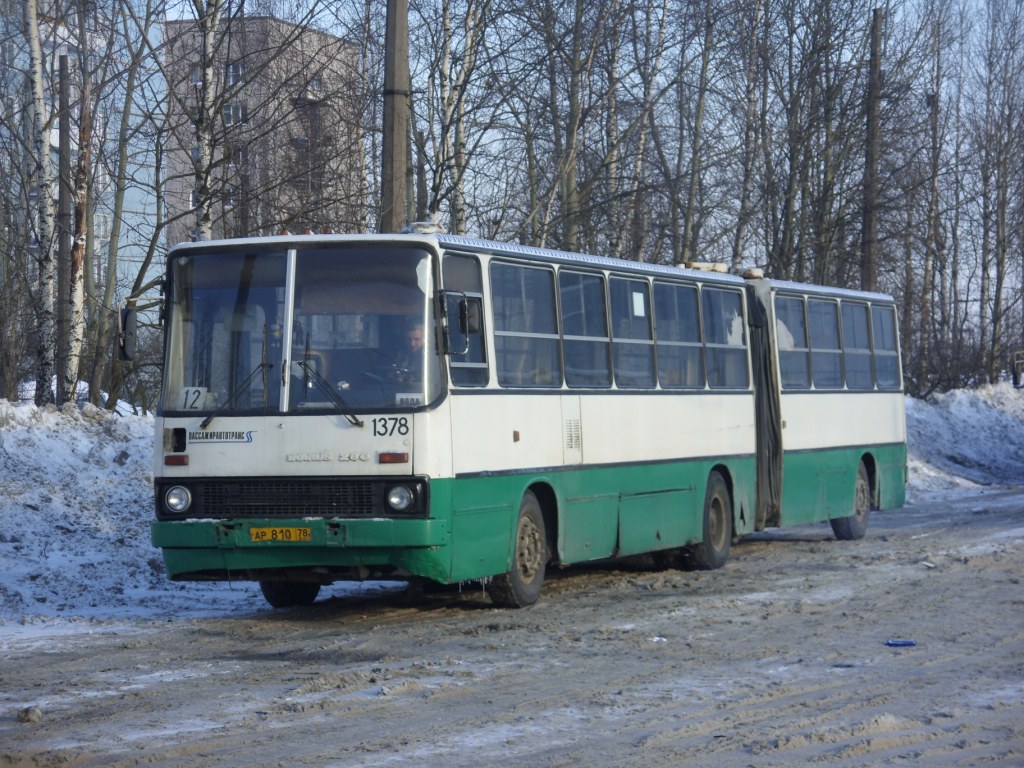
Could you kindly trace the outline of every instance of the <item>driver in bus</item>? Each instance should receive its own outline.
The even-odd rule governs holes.
[[[423,379],[424,338],[424,328],[422,323],[413,323],[407,329],[403,353],[397,362],[397,378],[404,383],[421,383]]]

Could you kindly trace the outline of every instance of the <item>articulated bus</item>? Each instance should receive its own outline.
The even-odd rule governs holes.
[[[837,539],[863,537],[871,510],[902,506],[906,479],[905,427],[896,309],[890,296],[693,269],[660,266],[445,235],[287,236],[181,244],[169,252],[165,291],[165,370],[156,424],[154,545],[161,548],[169,577],[175,580],[255,580],[272,606],[311,604],[325,583],[374,578],[423,579],[444,584],[481,580],[496,605],[522,607],[536,602],[548,567],[650,553],[661,563],[708,569],[722,567],[736,538],[760,529],[829,520]]]

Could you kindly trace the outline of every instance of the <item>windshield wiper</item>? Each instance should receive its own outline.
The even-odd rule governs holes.
[[[252,370],[244,380],[233,389],[225,403],[220,406],[207,416],[200,424],[200,429],[206,429],[214,418],[233,407],[236,399],[245,389],[258,373],[264,372],[264,383],[267,379],[266,373],[274,366],[268,362],[262,361]]]
[[[337,391],[316,369],[309,361],[305,359],[297,362],[304,372],[304,380],[313,382],[335,405],[340,413],[354,426],[363,427],[365,423],[352,412],[352,408],[341,396]]]
[[[267,339],[268,333],[266,324],[264,324],[261,360],[257,365],[230,393],[225,403],[208,415],[200,424],[200,429],[206,429],[215,417],[232,408],[236,399],[246,388],[258,373],[262,373],[263,389],[265,396],[268,391],[268,372],[273,366],[268,361]]]

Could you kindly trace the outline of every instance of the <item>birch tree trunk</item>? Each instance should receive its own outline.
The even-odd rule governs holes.
[[[79,34],[79,54],[81,78],[78,155],[74,179],[74,237],[71,250],[68,303],[66,310],[68,325],[67,348],[64,355],[64,369],[61,373],[60,382],[63,402],[72,401],[79,375],[79,367],[85,332],[84,291],[84,267],[89,227],[89,213],[90,209],[89,190],[91,148],[92,142],[92,115],[91,108],[92,90],[88,62],[89,47],[84,4],[80,4],[78,10]]]
[[[195,126],[198,157],[195,173],[196,205],[193,239],[199,241],[210,240],[212,236],[213,220],[213,197],[211,181],[216,124],[214,112],[215,97],[214,74],[214,53],[217,33],[223,13],[223,0],[192,0],[201,37],[200,77]]]
[[[37,0],[23,0],[23,30],[29,50],[30,65],[28,74],[30,98],[29,107],[30,154],[28,158],[30,194],[35,195],[33,230],[36,237],[38,278],[34,299],[38,338],[37,346],[35,403],[40,406],[54,402],[53,379],[55,372],[56,342],[56,300],[55,205],[52,195],[53,174],[50,156],[50,126],[44,96],[43,56],[40,35]]]

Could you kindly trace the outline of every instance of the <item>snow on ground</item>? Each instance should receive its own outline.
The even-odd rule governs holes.
[[[43,623],[55,618],[72,621],[195,616],[249,611],[265,608],[257,587],[250,583],[171,583],[165,576],[159,552],[150,545],[149,524],[153,516],[151,477],[153,420],[151,416],[113,415],[89,405],[42,408],[0,400],[0,625]],[[1024,484],[1024,392],[1002,384],[971,391],[956,391],[925,401],[906,398],[910,476],[908,503]],[[386,588],[383,584],[351,588],[363,589]]]
[[[1016,390],[1008,382],[975,390],[959,390],[935,396],[929,401],[906,398],[906,411],[909,458],[909,502],[924,500],[936,493],[947,495],[954,490],[979,491],[987,487],[1024,485],[1024,390]]]

